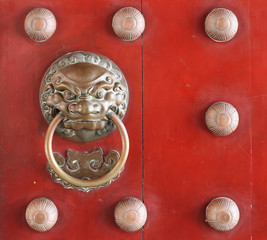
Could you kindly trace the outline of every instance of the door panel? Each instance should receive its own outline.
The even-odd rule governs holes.
[[[129,43],[122,41],[115,36],[111,28],[111,20],[116,11],[125,5],[130,5],[140,9],[140,1],[89,1],[37,1],[27,0],[23,1],[1,1],[0,12],[5,18],[1,20],[1,66],[2,92],[0,106],[2,113],[1,124],[1,203],[0,225],[1,239],[39,239],[87,239],[88,237],[96,239],[131,239],[141,239],[142,232],[137,232],[130,235],[119,230],[114,223],[113,211],[116,203],[123,197],[130,196],[141,198],[142,171],[141,164],[142,137],[141,114],[141,39]],[[44,152],[44,136],[48,126],[42,115],[39,104],[39,88],[43,75],[52,62],[65,53],[78,50],[83,50],[95,52],[108,57],[118,65],[124,74],[128,83],[130,95],[129,107],[123,121],[127,129],[131,143],[130,152],[126,166],[119,179],[112,183],[109,187],[87,193],[70,190],[66,190],[60,185],[52,181],[46,169],[47,161]],[[49,232],[39,233],[32,230],[27,226],[24,215],[27,205],[32,199],[43,196],[49,198],[56,204],[59,212],[59,219],[55,226]],[[52,11],[57,20],[57,29],[55,33],[47,42],[37,43],[28,38],[24,31],[23,24],[26,14],[36,7],[43,7]],[[79,151],[89,151],[96,147],[103,147],[105,152],[116,148],[120,153],[121,145],[120,135],[117,130],[109,136],[101,140],[84,144],[72,142],[55,135],[53,142],[54,151],[64,154],[67,148]]]
[[[266,113],[266,91],[265,42],[267,31],[264,27],[266,6],[263,0],[253,2],[249,0],[223,1],[172,0],[168,1],[154,0],[131,0],[66,1],[0,0],[1,26],[0,40],[1,46],[0,68],[2,93],[0,99],[1,118],[0,123],[0,151],[1,157],[0,180],[1,191],[0,202],[0,239],[7,240],[78,239],[177,239],[189,240],[226,239],[266,239],[265,221],[266,215],[265,173],[266,137],[264,133]],[[43,75],[52,62],[65,53],[79,50],[89,51],[102,54],[116,63],[125,75],[129,88],[129,105],[124,121],[130,140],[130,152],[125,168],[120,177],[108,187],[86,193],[66,189],[52,181],[46,169],[47,162],[44,151],[44,137],[48,126],[42,115],[39,104],[39,88]],[[114,221],[113,212],[117,202],[127,196],[137,197],[145,202],[148,212],[148,219],[144,229],[134,233],[127,233],[118,229]],[[229,197],[237,203],[240,211],[240,220],[236,228],[228,232],[216,232],[205,223],[205,208],[212,199],[221,196]],[[218,101],[228,102],[237,109],[240,119],[238,129],[227,137],[217,137],[211,134],[205,124],[205,113],[209,106]],[[216,43],[207,36],[204,29],[205,16],[214,8],[227,8],[235,13],[239,22],[239,30],[231,41],[224,43]],[[142,37],[132,42],[121,41],[112,31],[111,22],[116,11],[125,6],[132,6],[142,11],[146,21],[146,28]],[[47,197],[55,203],[59,212],[58,222],[49,232],[39,233],[28,228],[24,215],[28,203],[36,197]],[[23,24],[27,13],[38,6],[52,11],[57,21],[57,31],[47,42],[37,43],[27,37]],[[75,143],[54,135],[53,150],[64,155],[67,148],[82,152],[101,146],[106,152],[112,149],[121,150],[120,135],[116,130],[111,135],[98,141],[87,143]]]
[[[251,229],[251,214],[250,210],[251,196],[251,155],[250,102],[249,98],[250,86],[249,66],[250,60],[249,51],[249,33],[247,17],[249,5],[249,1],[237,1],[233,4],[228,1],[222,1],[218,4],[213,1],[168,1],[168,3],[157,1],[143,1],[143,9],[147,22],[147,30],[144,36],[144,111],[144,198],[149,214],[148,222],[145,228],[145,239],[151,239],[156,236],[160,239],[227,239],[250,239]],[[205,207],[213,198],[223,196],[231,198],[239,205],[241,217],[240,221],[236,228],[229,232],[223,233],[213,230],[204,222],[205,216]],[[217,43],[209,39],[204,30],[204,21],[207,14],[215,7],[222,7],[232,10],[239,19],[239,31],[233,40],[224,44]],[[209,106],[218,101],[224,101],[232,104],[239,112],[240,122],[238,128],[232,135],[225,137],[217,137],[211,134],[205,125],[205,112]]]
[[[267,149],[266,148],[266,140],[267,140],[265,132],[266,125],[267,101],[266,95],[267,91],[267,86],[265,78],[267,73],[266,63],[267,51],[265,45],[267,34],[267,30],[261,26],[265,20],[266,2],[262,1],[257,1],[251,5],[250,15],[251,21],[250,25],[251,33],[251,85],[253,86],[251,89],[250,100],[252,105],[251,118],[252,144],[252,152],[253,154],[252,163],[252,229],[253,239],[266,239],[267,231],[265,223],[267,219],[266,213],[267,209],[266,203],[267,199],[266,188],[266,180],[267,182],[266,169],[267,165],[266,160]]]

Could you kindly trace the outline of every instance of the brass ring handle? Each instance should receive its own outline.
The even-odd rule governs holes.
[[[114,123],[118,129],[120,133],[122,141],[122,149],[120,157],[117,163],[112,170],[105,175],[96,179],[88,180],[84,180],[73,177],[62,170],[55,159],[52,148],[52,143],[53,135],[59,123],[61,122],[63,116],[60,112],[51,122],[46,133],[45,140],[45,151],[48,162],[51,167],[58,176],[67,182],[75,186],[82,187],[96,187],[104,184],[108,182],[117,176],[125,165],[128,156],[129,150],[129,140],[127,132],[125,126],[117,115],[113,113],[109,113],[108,116]]]

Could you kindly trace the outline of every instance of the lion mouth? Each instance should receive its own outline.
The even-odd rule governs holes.
[[[86,129],[91,131],[98,130],[103,130],[106,125],[108,121],[108,120],[87,121],[75,121],[67,120],[63,122],[65,128],[72,129],[77,131],[82,129]]]

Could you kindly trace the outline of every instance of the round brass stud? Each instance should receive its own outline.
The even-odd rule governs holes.
[[[223,102],[217,102],[210,106],[206,113],[205,120],[208,128],[214,135],[219,136],[226,136],[230,134],[234,131],[235,131],[238,125],[239,121],[239,116],[237,111],[231,104]]]
[[[29,204],[26,210],[26,215],[25,213],[26,220],[29,226],[33,229],[37,231],[42,232],[50,230],[54,225],[57,221],[58,216],[58,212],[56,207],[54,203],[50,200],[46,198],[37,198],[32,201]]]
[[[220,197],[212,200],[208,205],[206,209],[206,220],[210,226],[216,230],[221,231],[228,231],[234,228],[238,223],[240,216],[239,210],[238,207],[234,201],[228,198],[224,197]]]
[[[114,15],[112,22],[112,27],[116,35],[123,40],[127,41],[131,41],[135,40],[140,37],[143,32],[145,28],[145,21],[143,15],[137,9],[130,7],[126,7],[121,9]]]
[[[208,36],[213,40],[217,42],[225,42],[230,40],[234,37],[237,32],[238,28],[238,22],[237,18],[234,13],[227,9],[221,8],[216,8],[211,11],[206,18],[205,23],[205,30]]]
[[[26,32],[30,38],[37,42],[42,42],[48,40],[54,33],[56,29],[56,20],[53,14],[49,10],[42,8],[38,8],[34,9],[28,13],[25,19],[24,26]]]
[[[121,229],[127,232],[133,232],[138,230],[142,228],[144,225],[146,221],[147,217],[147,211],[145,206],[142,201],[136,198],[132,197],[127,197],[118,202],[115,208],[114,214],[116,223]]]

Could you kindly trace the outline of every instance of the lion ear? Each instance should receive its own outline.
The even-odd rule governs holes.
[[[51,84],[47,84],[44,88],[44,92],[49,93],[54,92],[55,89],[54,88],[53,84],[49,83]]]
[[[125,90],[122,84],[118,82],[117,81],[114,85],[114,92],[117,92]]]

